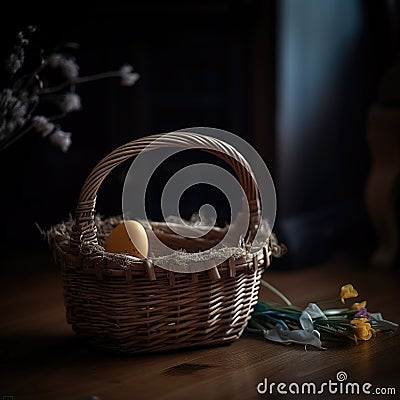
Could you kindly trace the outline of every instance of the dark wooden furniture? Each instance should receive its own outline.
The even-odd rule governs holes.
[[[400,253],[400,65],[395,65],[386,71],[380,84],[378,102],[371,107],[368,116],[367,126],[368,140],[371,156],[371,167],[366,192],[366,201],[368,212],[376,233],[377,245],[371,257],[371,264],[383,267],[396,267]]]

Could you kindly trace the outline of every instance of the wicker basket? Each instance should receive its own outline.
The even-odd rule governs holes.
[[[95,215],[96,195],[103,180],[118,165],[142,152],[161,147],[195,148],[206,144],[209,151],[226,161],[234,170],[246,194],[251,213],[250,223],[246,239],[247,245],[253,240],[260,221],[258,192],[251,172],[243,166],[248,165],[242,156],[231,146],[220,140],[206,136],[184,132],[176,132],[172,134],[148,136],[123,145],[101,160],[88,177],[81,191],[74,220],[52,227],[48,234],[49,243],[55,262],[62,270],[67,321],[75,332],[90,344],[108,350],[125,353],[151,352],[189,347],[215,345],[229,343],[239,338],[243,332],[258,298],[261,275],[269,264],[271,255],[280,256],[282,249],[271,236],[265,246],[254,254],[244,250],[240,257],[233,256],[216,267],[203,272],[193,273],[175,273],[157,266],[149,259],[141,260],[128,255],[107,253],[103,246],[105,238],[119,221],[119,217],[101,218]],[[157,237],[173,248],[194,252],[212,247],[224,234],[224,230],[217,227],[200,239],[183,239],[174,234],[166,223],[158,222],[149,225]]]

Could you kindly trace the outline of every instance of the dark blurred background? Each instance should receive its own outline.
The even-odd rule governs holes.
[[[63,130],[72,132],[72,145],[66,154],[36,134],[27,136],[0,154],[1,200],[0,246],[4,250],[44,249],[46,245],[36,224],[45,230],[73,214],[83,182],[96,163],[116,147],[138,137],[197,126],[205,126],[227,130],[245,139],[260,153],[270,170],[276,186],[278,210],[274,229],[281,241],[287,244],[290,252],[275,265],[281,268],[299,268],[342,257],[367,261],[378,241],[366,209],[365,194],[371,163],[367,121],[370,108],[379,101],[379,89],[384,75],[398,60],[399,1],[337,0],[226,1],[145,1],[81,4],[77,9],[58,4],[46,9],[36,6],[12,7],[0,26],[2,58],[11,50],[16,33],[29,23],[38,26],[34,37],[37,44],[48,49],[65,40],[81,44],[75,52],[81,75],[117,69],[124,63],[132,64],[142,78],[132,87],[122,87],[116,78],[80,85],[77,91],[82,100],[82,110],[70,114],[61,121]],[[112,173],[102,187],[98,197],[98,211],[106,215],[115,215],[121,212],[123,168]]]

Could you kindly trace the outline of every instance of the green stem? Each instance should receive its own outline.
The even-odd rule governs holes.
[[[291,306],[292,304],[290,300],[282,293],[277,289],[269,283],[262,279],[261,280],[261,285],[267,288],[272,292],[278,296],[286,305]]]
[[[317,305],[324,304],[335,303],[340,302],[340,298],[337,298],[337,299],[322,301],[316,302]]]

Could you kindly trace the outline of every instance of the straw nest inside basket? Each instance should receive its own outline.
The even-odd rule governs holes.
[[[193,239],[178,235],[170,228],[171,224],[178,227],[180,232],[184,234],[185,230],[200,229],[194,221],[185,221],[185,225],[179,225],[177,218],[171,217],[167,219],[168,223],[162,222],[149,222],[141,221],[147,232],[151,230],[160,241],[174,251],[166,255],[160,255],[156,242],[150,240],[149,247],[149,258],[158,266],[168,268],[172,264],[180,266],[184,269],[192,263],[210,260],[223,261],[229,258],[237,259],[248,256],[253,250],[268,246],[273,256],[279,257],[283,250],[282,245],[278,244],[275,236],[271,231],[266,221],[261,222],[259,233],[257,237],[257,242],[254,242],[251,249],[239,245],[235,246],[217,246],[226,234],[228,227],[220,227],[206,228],[207,232],[201,237]],[[104,247],[105,241],[115,227],[123,221],[122,215],[104,218],[97,214],[94,219],[96,225],[98,244],[82,243],[80,249],[80,253],[86,256],[95,255],[101,255],[102,259],[115,262],[125,266],[131,265],[136,258],[127,254],[108,253]],[[47,238],[52,246],[56,245],[64,248],[68,246],[74,222],[73,218],[51,227],[47,234]]]

